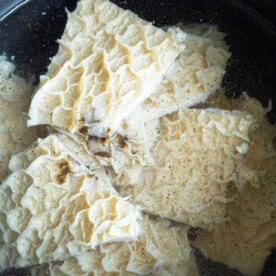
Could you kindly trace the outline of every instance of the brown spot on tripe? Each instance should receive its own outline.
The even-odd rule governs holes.
[[[117,135],[117,141],[119,148],[124,149],[127,145],[126,140],[127,142],[127,138],[122,136],[118,134]]]
[[[87,140],[90,141],[95,141],[95,143],[98,143],[104,145],[108,142],[108,139],[106,138],[101,138],[93,136],[88,136]]]
[[[81,127],[80,127],[78,131],[80,131],[78,132],[84,135],[87,135],[88,133],[88,127],[87,126],[83,126]]]
[[[99,156],[108,158],[112,156],[111,155],[109,152],[98,152],[94,154]]]
[[[96,178],[95,175],[89,172],[87,173],[87,177],[91,179]]]
[[[71,170],[69,163],[67,159],[62,159],[58,165],[61,172],[58,176],[57,174],[57,181],[59,184],[63,184],[65,182],[67,174],[68,174],[72,171]]]

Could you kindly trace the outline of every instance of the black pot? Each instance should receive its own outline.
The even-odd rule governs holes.
[[[141,17],[154,22],[159,26],[174,24],[181,21],[185,24],[205,22],[219,24],[222,31],[228,33],[226,40],[231,46],[232,56],[228,64],[228,69],[223,81],[227,94],[234,97],[245,91],[250,95],[255,97],[267,106],[270,98],[274,108],[276,105],[276,27],[274,26],[276,13],[276,5],[274,0],[246,0],[242,1],[236,0],[126,0],[114,0],[112,1],[125,8],[131,9]],[[72,11],[76,5],[77,0],[31,0],[27,1],[19,0],[0,0],[0,54],[5,52],[9,58],[13,56],[18,69],[18,73],[26,76],[35,75],[37,79],[40,74],[45,72],[51,56],[55,54],[58,46],[56,40],[62,35],[66,20],[65,7]],[[229,270],[224,266],[206,260],[197,252],[198,263],[202,275],[241,275],[235,270]],[[263,275],[276,275],[276,254],[272,254],[268,260]],[[16,271],[11,271],[2,275],[25,275],[26,271],[21,269]],[[276,113],[275,108],[268,114],[271,121],[276,123]],[[259,9],[260,13],[256,12],[255,8]]]

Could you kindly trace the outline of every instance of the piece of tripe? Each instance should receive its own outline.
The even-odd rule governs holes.
[[[179,53],[181,48],[175,41],[174,32],[166,32],[141,19],[131,11],[125,10],[106,0],[80,0],[74,13],[68,13],[68,21],[63,35],[59,43],[59,50],[49,66],[47,75],[41,77],[40,87],[33,99],[29,113],[30,119],[27,125],[47,124],[66,129],[72,133],[78,133],[86,137],[106,138],[119,128],[122,121],[135,107],[152,93],[153,87],[159,83]]]
[[[32,143],[36,138],[36,130],[33,128],[27,128],[28,115],[23,112],[28,112],[29,107],[34,87],[19,76],[14,75],[15,66],[12,63],[8,62],[4,56],[0,56],[0,181],[8,172],[8,165],[11,155],[16,153],[24,149]]]
[[[172,226],[168,220],[158,218],[156,219],[149,218],[145,215],[142,220],[141,230],[141,234],[137,242],[122,243],[102,245],[94,251],[86,252],[74,257],[69,258],[62,262],[51,262],[47,268],[33,268],[33,275],[37,275],[39,270],[44,271],[44,274],[53,276],[60,275],[150,275],[177,275],[185,276],[189,268],[191,255],[191,251],[187,237],[187,226]]]
[[[245,94],[239,99],[234,100],[223,97],[216,97],[208,105],[222,106],[230,109],[238,107],[252,112],[261,124],[259,129],[252,133],[251,138],[252,142],[248,152],[244,160],[238,168],[238,173],[235,182],[236,186],[229,189],[228,196],[235,200],[227,205],[227,213],[228,221],[222,226],[211,232],[200,230],[194,244],[208,258],[225,264],[231,268],[236,268],[246,275],[260,275],[266,259],[269,255],[272,249],[276,247],[276,174],[275,170],[276,166],[276,127],[270,124],[265,117],[268,110],[263,108],[260,102]]]
[[[10,168],[13,172],[0,186],[0,270],[10,267],[21,267],[56,260],[62,260],[66,258],[94,248],[100,244],[115,242],[136,240],[139,233],[139,223],[140,213],[139,209],[130,204],[127,199],[121,198],[111,186],[107,177],[102,171],[90,173],[86,167],[77,162],[58,139],[53,135],[44,139],[40,139],[30,148],[23,152],[18,154],[11,159]]]
[[[209,228],[216,224],[224,221],[226,204],[228,200],[226,196],[228,182],[235,181],[237,168],[242,161],[249,148],[251,130],[255,127],[253,116],[246,112],[211,109],[202,110],[194,109],[181,109],[179,112],[162,117],[158,138],[151,151],[155,164],[142,168],[138,165],[132,167],[133,171],[140,171],[139,175],[133,175],[125,170],[117,178],[116,184],[123,195],[132,195],[133,202],[141,205],[147,212],[197,227]]]
[[[174,27],[168,29],[176,33],[176,39],[178,44],[183,45],[183,49],[165,76],[162,82],[156,88],[150,96],[144,101],[126,121],[129,124],[133,127],[141,122],[141,117],[146,122],[178,110],[179,108],[190,107],[203,102],[211,95],[221,88],[222,80],[225,73],[225,69],[227,62],[231,55],[226,44],[223,39],[225,35],[218,31],[216,26],[203,24],[187,30]],[[197,34],[199,27],[201,31],[200,35]]]

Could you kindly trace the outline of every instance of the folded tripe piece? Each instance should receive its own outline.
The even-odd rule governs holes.
[[[51,262],[48,267],[40,268],[32,268],[33,275],[38,275],[39,270],[50,276],[63,275],[150,275],[177,275],[186,276],[189,269],[190,261],[192,256],[191,251],[187,237],[187,227],[183,225],[179,226],[174,226],[167,220],[158,218],[153,219],[144,214],[141,225],[141,234],[137,242],[119,243],[100,245],[95,251],[85,252],[75,257],[68,258],[63,262]]]
[[[40,139],[30,148],[12,158],[10,164],[10,168],[13,172],[0,186],[0,270],[10,267],[20,267],[57,260],[62,260],[66,258],[94,248],[98,245],[106,243],[137,240],[139,232],[139,226],[140,210],[129,203],[127,199],[120,197],[112,187],[106,175],[101,171],[89,172],[87,168],[76,161],[56,136],[52,135],[44,139]]]
[[[27,128],[27,123],[28,115],[23,112],[28,112],[32,94],[34,89],[33,85],[27,82],[20,77],[14,75],[15,66],[7,60],[5,56],[0,56],[0,181],[8,172],[8,165],[11,155],[16,153],[24,149],[32,143],[36,138],[36,130],[33,128]]]
[[[139,175],[128,173],[127,169],[117,176],[116,184],[123,195],[132,195],[133,202],[141,205],[147,212],[197,227],[209,228],[216,224],[224,221],[226,204],[229,200],[226,196],[227,186],[229,182],[236,180],[236,172],[239,165],[248,151],[250,140],[250,133],[255,127],[253,116],[246,112],[211,109],[202,110],[194,109],[182,109],[178,112],[162,117],[159,136],[151,151],[155,164],[141,169],[140,165],[132,166],[133,171],[140,171]]]
[[[159,83],[183,47],[175,42],[174,32],[166,32],[141,19],[130,11],[122,9],[107,0],[80,0],[74,13],[68,13],[68,21],[63,35],[59,43],[60,47],[56,56],[52,59],[47,75],[41,77],[40,87],[33,99],[29,113],[30,119],[27,125],[47,124],[66,129],[72,133],[78,133],[86,137],[106,138],[119,128],[122,121],[135,107],[152,93],[153,87]]]

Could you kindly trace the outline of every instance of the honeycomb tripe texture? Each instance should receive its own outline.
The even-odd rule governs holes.
[[[254,117],[247,112],[212,109],[201,110],[197,109],[181,109],[179,112],[162,117],[159,136],[151,151],[155,164],[142,169],[138,177],[133,180],[131,174],[121,173],[115,183],[122,194],[132,196],[134,202],[141,205],[148,212],[196,227],[199,226],[207,228],[224,221],[226,204],[228,200],[226,193],[228,183],[236,179],[236,171],[248,151],[250,140],[250,133],[256,128]],[[130,182],[134,185],[126,185]]]
[[[227,206],[227,215],[230,219],[227,223],[216,230],[218,231],[209,232],[201,230],[198,235],[195,244],[202,252],[206,257],[225,264],[232,268],[236,268],[246,275],[260,275],[266,259],[269,255],[272,249],[276,247],[276,174],[275,170],[276,166],[276,147],[275,143],[276,133],[276,127],[270,124],[264,117],[263,122],[259,129],[252,134],[252,145],[242,165],[239,169],[239,176],[237,180],[239,183],[236,188],[229,189],[229,196],[236,197],[234,201]],[[254,102],[249,103],[249,107],[257,103],[252,100]]]
[[[10,162],[10,167],[13,172],[0,186],[0,270],[10,267],[21,267],[66,258],[94,248],[100,244],[115,242],[136,240],[139,234],[140,209],[130,204],[128,199],[120,197],[112,187],[105,173],[99,170],[90,173],[87,168],[76,161],[61,143],[56,136],[52,135],[44,139],[40,139],[31,147],[25,151],[14,156]]]
[[[75,257],[68,258],[63,262],[54,262],[50,263],[46,271],[52,276],[59,275],[148,275],[185,275],[189,269],[191,256],[191,252],[187,236],[187,227],[182,225],[180,226],[172,226],[170,222],[166,220],[158,218],[157,219],[149,218],[145,215],[142,220],[141,227],[141,234],[138,241],[135,242],[101,245],[94,251],[85,252]],[[37,268],[33,268],[33,275],[37,274]]]
[[[219,32],[216,26],[203,24],[202,26],[197,26],[190,29],[186,32],[176,27],[169,28],[176,33],[177,42],[186,46],[175,61],[162,81],[153,92],[129,118],[129,125],[137,116],[137,120],[141,120],[141,116],[146,121],[177,111],[181,107],[189,107],[206,101],[209,96],[213,94],[221,87],[222,79],[225,73],[225,69],[227,62],[231,55],[226,44],[223,39],[224,34]]]
[[[23,150],[25,147],[30,145],[36,139],[36,130],[33,128],[27,128],[27,123],[28,115],[23,112],[28,112],[30,102],[33,91],[33,86],[20,77],[14,75],[15,66],[7,60],[4,56],[0,56],[0,181],[8,172],[8,165],[11,155]]]
[[[125,10],[106,0],[80,0],[74,12],[68,14],[68,21],[63,35],[59,43],[60,47],[57,54],[51,61],[47,75],[41,77],[40,88],[33,99],[29,113],[30,118],[28,125],[48,124],[66,129],[73,133],[79,133],[85,136],[103,138],[110,136],[119,126],[124,118],[142,101],[152,93],[153,87],[159,83],[183,47],[175,42],[175,32],[166,32],[141,19],[130,11]]]

